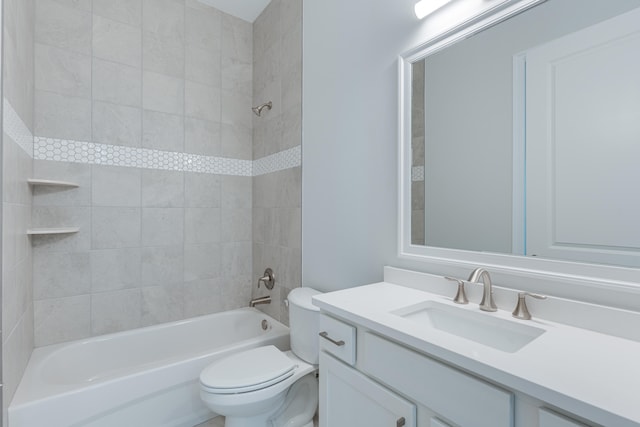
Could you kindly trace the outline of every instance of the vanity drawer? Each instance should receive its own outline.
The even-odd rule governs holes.
[[[423,355],[370,333],[365,333],[359,363],[363,371],[391,387],[401,391],[411,399],[424,405],[436,413],[462,427],[512,427],[514,422],[513,395],[508,392]]]
[[[323,314],[320,317],[320,349],[325,351],[331,354],[350,365],[354,365],[356,360],[356,328],[348,324]]]
[[[541,408],[539,411],[539,427],[586,427],[585,425],[578,422],[557,414],[545,408]]]

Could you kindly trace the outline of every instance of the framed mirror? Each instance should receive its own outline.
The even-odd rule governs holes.
[[[399,253],[400,257],[488,265],[506,269],[528,269],[546,274],[589,275],[635,283],[640,277],[640,53],[640,0],[545,0],[507,2],[400,56],[400,148]]]

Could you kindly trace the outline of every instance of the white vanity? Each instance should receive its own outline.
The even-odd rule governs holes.
[[[314,297],[314,302],[322,311],[320,330],[324,333],[320,340],[320,426],[325,427],[361,426],[480,427],[517,427],[640,426],[640,342],[538,318],[536,308],[548,302],[570,310],[575,302],[545,301],[531,307],[533,320],[518,320],[511,316],[512,306],[505,307],[503,302],[512,299],[514,307],[518,296],[512,291],[499,288],[499,310],[491,314],[478,309],[479,285],[467,284],[470,294],[468,306],[456,304],[451,300],[456,290],[443,277],[386,267],[385,282],[334,292]],[[594,315],[606,315],[606,308],[594,306]],[[640,313],[635,318],[634,324],[640,325]]]

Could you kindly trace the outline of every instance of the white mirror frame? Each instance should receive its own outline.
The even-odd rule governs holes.
[[[398,249],[399,258],[447,268],[456,267],[463,267],[469,270],[477,266],[483,266],[497,273],[565,284],[576,288],[574,293],[584,291],[585,287],[604,292],[610,291],[640,295],[640,269],[527,257],[504,254],[478,252],[416,245],[411,244],[411,96],[412,63],[541,3],[547,0],[503,0],[491,8],[428,40],[419,46],[400,55],[398,62],[399,66],[398,107]]]

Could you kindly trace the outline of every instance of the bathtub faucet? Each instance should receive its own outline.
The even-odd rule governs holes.
[[[266,296],[257,298],[251,300],[249,304],[250,307],[254,307],[257,305],[266,304],[270,304],[271,302],[271,297],[269,296]]]

